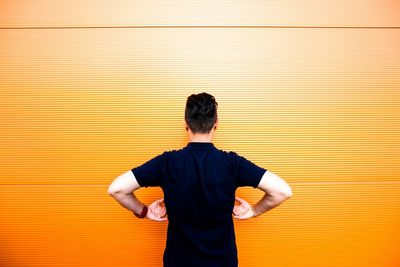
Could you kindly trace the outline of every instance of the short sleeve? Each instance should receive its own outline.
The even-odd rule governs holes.
[[[141,187],[149,187],[159,186],[161,185],[162,171],[161,172],[162,165],[162,161],[164,154],[165,153],[158,155],[139,166],[135,167],[131,169],[138,183]]]
[[[258,185],[267,169],[266,169],[255,164],[251,161],[242,156],[241,156],[236,153],[234,153],[236,159],[235,159],[237,174],[236,179],[237,187],[247,186],[251,186],[255,188],[257,188]]]

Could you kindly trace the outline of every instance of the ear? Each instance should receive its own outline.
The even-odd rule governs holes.
[[[219,123],[218,119],[217,119],[214,125],[214,129],[217,129],[218,127],[218,123]]]
[[[189,128],[188,129],[188,125],[185,119],[183,121],[183,125],[186,130],[187,132]]]

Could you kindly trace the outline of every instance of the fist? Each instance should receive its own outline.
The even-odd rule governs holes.
[[[154,221],[159,221],[159,222],[168,220],[166,208],[164,203],[164,199],[160,199],[153,202],[153,203],[149,205],[148,210],[146,217],[147,218]]]
[[[243,199],[239,198],[240,197],[235,197],[236,201],[240,202],[239,203],[239,205],[234,205],[233,212],[233,217],[237,219],[247,219],[255,216],[255,215],[251,206],[248,202]]]

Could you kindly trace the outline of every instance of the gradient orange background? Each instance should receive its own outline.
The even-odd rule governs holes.
[[[399,168],[400,32],[400,5],[397,1],[238,1],[40,1],[0,1],[0,87],[1,93],[0,259],[0,267],[45,266],[161,266],[167,224],[137,219],[107,194],[108,185],[120,174],[166,150],[180,148],[188,143],[182,123],[184,106],[188,95],[205,91],[214,95],[219,103],[220,124],[213,143],[221,149],[236,151],[256,163],[278,174],[292,186],[293,197],[279,207],[255,219],[235,222],[240,266],[400,266],[400,187]],[[137,191],[138,198],[147,204],[162,196],[161,188],[142,188]],[[254,203],[262,196],[262,191],[250,188],[239,188],[238,195]]]

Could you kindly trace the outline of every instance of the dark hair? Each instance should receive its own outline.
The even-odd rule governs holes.
[[[185,119],[191,130],[194,133],[200,132],[201,133],[209,133],[212,128],[217,120],[217,112],[218,104],[213,96],[207,93],[203,92],[204,93],[194,94],[190,95],[187,99],[185,111]]]

